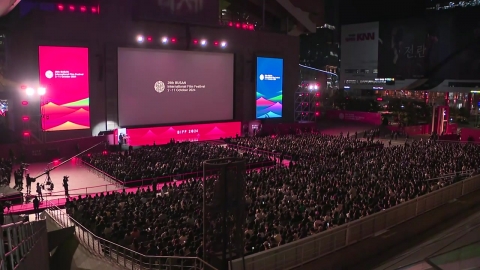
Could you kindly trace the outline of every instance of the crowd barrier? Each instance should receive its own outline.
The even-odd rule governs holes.
[[[151,256],[139,253],[115,243],[97,236],[82,225],[77,221],[67,214],[65,210],[59,208],[53,204],[49,204],[45,212],[63,228],[75,226],[75,234],[81,244],[95,255],[122,266],[129,269],[186,269],[218,270],[198,257]]]
[[[480,174],[464,180],[417,198],[406,202],[386,210],[326,231],[267,251],[248,256],[243,259],[237,259],[232,261],[230,270],[261,270],[266,269],[270,270],[291,269],[299,267],[304,264],[374,235],[385,231],[393,227],[445,204],[453,200],[480,189]]]

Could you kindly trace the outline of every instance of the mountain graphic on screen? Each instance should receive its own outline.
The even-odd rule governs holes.
[[[86,110],[82,108],[79,109],[71,113],[65,115],[55,114],[50,116],[48,121],[49,125],[52,126],[52,125],[56,126],[59,124],[67,122],[71,122],[75,124],[83,125],[88,126],[90,115],[89,111]]]
[[[279,95],[277,96],[276,96],[272,98],[268,99],[271,101],[276,102],[282,102],[283,100],[283,95]]]
[[[151,138],[156,138],[157,136],[155,133],[150,130],[147,131],[149,132],[147,132],[141,137],[146,139]]]
[[[211,135],[222,135],[226,133],[217,127],[215,127],[205,135],[213,136]]]
[[[60,105],[62,106],[67,107],[88,107],[89,105],[89,98],[85,98],[85,99],[80,100],[64,104]]]
[[[257,111],[257,115],[262,115],[270,113],[270,112],[276,115],[282,116],[282,104],[278,102],[273,105],[264,109],[261,109]]]
[[[66,115],[72,113],[76,111],[76,109],[69,108],[57,105],[57,104],[50,102],[42,106],[43,114],[46,115],[50,115],[59,114]]]
[[[90,129],[89,128],[88,126],[79,125],[68,121],[62,124],[51,128],[46,130],[47,131],[53,131],[70,130],[86,129]]]
[[[173,127],[169,127],[165,132],[161,133],[161,136],[171,136],[176,135],[176,131]]]
[[[264,96],[264,95],[259,92],[256,92],[256,98],[258,99],[266,96]]]
[[[266,99],[262,97],[258,99],[257,98],[256,105],[258,107],[269,107],[275,104],[273,103],[275,102]]]
[[[268,112],[268,113],[262,115],[257,117],[257,118],[261,119],[262,118],[281,118],[281,115],[276,114],[272,112]]]

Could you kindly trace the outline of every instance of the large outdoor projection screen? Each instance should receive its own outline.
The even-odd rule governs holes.
[[[261,57],[257,57],[256,66],[256,119],[273,118],[281,118],[283,111],[283,59],[277,58]]]
[[[124,127],[151,125],[203,122],[229,120],[233,119],[233,69],[234,59],[233,54],[181,51],[175,51],[129,48],[118,48],[118,96],[119,126]]]
[[[67,47],[45,46],[39,46],[39,80],[40,86],[46,88],[45,95],[41,97],[42,129],[46,131],[60,131],[65,130],[90,129],[89,86],[89,75],[88,48],[82,47]]]

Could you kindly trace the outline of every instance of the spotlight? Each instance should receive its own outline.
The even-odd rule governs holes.
[[[29,87],[26,89],[26,93],[29,97],[30,96],[34,95],[35,91],[33,88]]]
[[[234,23],[233,25],[233,22],[229,22],[228,25],[231,27],[233,27]]]
[[[57,8],[59,11],[63,11],[64,9],[64,5],[60,4],[58,6],[57,4]]]
[[[254,30],[254,25],[249,25],[248,28],[250,30]]]
[[[163,37],[161,41],[162,41],[163,44],[167,44],[169,39],[167,37]]]
[[[219,44],[219,42],[218,41],[214,41],[214,46],[218,46]]]
[[[86,12],[87,8],[85,6],[81,6],[80,9],[81,12]]]
[[[45,95],[46,93],[46,88],[42,87],[39,87],[37,90],[38,95],[41,96]]]
[[[236,23],[235,27],[236,25],[236,28],[241,28],[241,24],[240,23]]]
[[[193,42],[194,44],[198,44],[198,40],[194,39]]]
[[[223,41],[220,43],[220,45],[223,49],[224,48],[227,46],[227,42]]]
[[[204,39],[200,41],[200,43],[202,46],[206,46],[207,44],[207,40]]]
[[[23,101],[21,102],[22,106],[27,106],[29,104],[28,101]]]
[[[144,37],[142,35],[138,35],[137,38],[137,42],[139,43],[143,43],[144,41]]]
[[[175,38],[171,38],[171,42],[174,43],[176,43],[177,39]]]
[[[71,11],[75,11],[75,6],[71,5],[69,7],[70,12]]]
[[[97,13],[97,8],[95,7],[91,7],[91,12],[93,13]]]
[[[31,135],[30,134],[29,132],[23,132],[23,136],[27,137]]]
[[[150,42],[153,40],[152,37],[148,36],[150,37],[147,37],[147,41]]]
[[[29,121],[29,117],[27,116],[23,116],[22,119],[24,121]]]

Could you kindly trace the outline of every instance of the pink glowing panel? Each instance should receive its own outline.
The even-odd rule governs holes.
[[[172,138],[177,142],[192,141],[199,141],[216,140],[222,138],[234,137],[241,134],[241,122],[224,122],[222,123],[198,124],[175,126],[154,127],[146,128],[127,128],[126,131],[128,145],[136,146],[157,144],[157,145],[169,143]],[[114,135],[116,136],[120,135],[118,131]]]
[[[88,48],[78,47],[67,47],[39,46],[39,84],[46,88],[46,93],[42,98],[41,114],[43,115],[42,122],[42,126],[43,130],[48,131],[74,130],[81,129],[90,129],[89,88]]]

